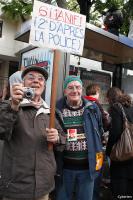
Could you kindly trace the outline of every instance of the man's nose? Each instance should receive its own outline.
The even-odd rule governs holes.
[[[39,78],[38,77],[34,77],[34,82],[39,82]]]
[[[73,87],[73,90],[74,92],[77,91],[76,87]]]

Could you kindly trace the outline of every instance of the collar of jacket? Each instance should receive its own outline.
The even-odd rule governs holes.
[[[42,113],[47,114],[51,113],[50,112],[50,109],[46,102],[42,99],[42,105],[37,111],[36,116]],[[31,103],[28,99],[24,98],[20,105],[21,107],[25,107],[32,106],[34,107],[32,103],[32,101]]]
[[[94,101],[94,102],[98,100],[97,98],[90,96],[84,96],[85,99],[92,101]]]
[[[56,112],[60,117],[62,120],[63,122],[63,118],[61,112],[64,107],[65,107],[66,97],[65,97],[61,98],[61,99],[57,101],[56,108]],[[90,109],[94,110],[96,108],[96,104],[94,102],[86,100],[86,99],[82,97],[83,104],[85,105],[85,109],[89,108]]]

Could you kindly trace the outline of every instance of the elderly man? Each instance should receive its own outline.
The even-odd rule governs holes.
[[[103,158],[101,139],[102,129],[101,113],[100,113],[99,109],[95,103],[86,100],[82,98],[82,92],[83,88],[81,79],[77,76],[67,76],[64,82],[64,98],[60,100],[57,104],[57,108],[63,121],[64,127],[66,131],[67,141],[66,146],[64,151],[63,162],[63,185],[58,185],[56,189],[57,193],[56,200],[72,200],[73,191],[75,191],[76,200],[92,200],[93,195],[94,179],[98,174],[102,166]]]
[[[42,68],[35,66],[30,66],[23,71],[22,74],[23,83],[17,83],[12,86],[11,101],[0,102],[0,139],[4,139],[3,164],[2,170],[3,178],[3,184],[4,188],[3,193],[4,199],[10,199],[33,200],[37,199],[42,200],[48,200],[48,194],[53,190],[54,186],[54,177],[56,170],[56,164],[53,151],[48,151],[48,142],[52,142],[56,146],[59,148],[59,145],[65,143],[65,137],[62,132],[61,127],[56,120],[56,129],[52,128],[48,128],[49,126],[49,115],[50,111],[47,105],[40,96],[45,88],[46,82],[48,75],[47,71]]]

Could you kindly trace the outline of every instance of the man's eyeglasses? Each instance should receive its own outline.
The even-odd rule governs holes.
[[[25,79],[30,80],[28,81],[33,81],[37,79],[39,82],[44,82],[45,80],[44,76],[41,75],[35,76],[32,74],[27,74],[25,77]]]
[[[80,85],[76,85],[78,86],[68,86],[67,89],[72,90],[76,90],[74,89],[78,90],[81,90],[82,88],[82,86]]]

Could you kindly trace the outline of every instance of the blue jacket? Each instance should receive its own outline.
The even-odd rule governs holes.
[[[103,131],[102,120],[101,113],[97,105],[93,102],[83,99],[83,104],[84,102],[85,107],[83,115],[84,120],[84,124],[83,124],[87,140],[88,152],[89,170],[90,175],[89,173],[91,179],[94,179],[98,174],[100,170],[96,170],[96,154],[102,152],[102,147],[101,138]],[[62,109],[64,108],[65,104],[65,98],[61,98],[57,103],[57,106],[56,106],[58,114],[63,123]]]

